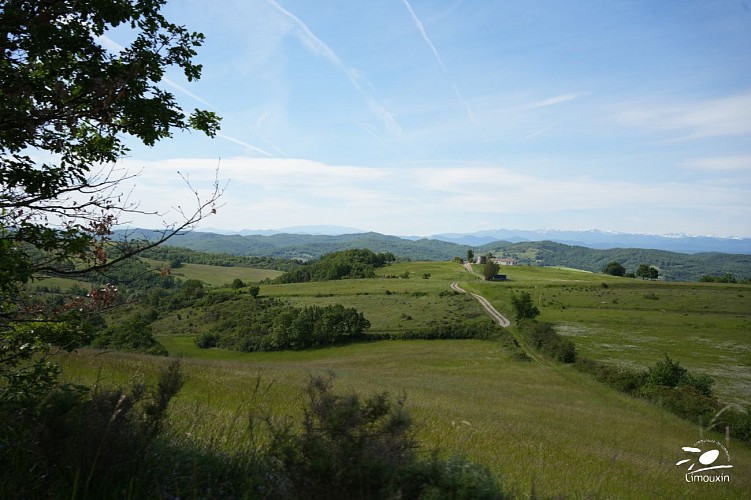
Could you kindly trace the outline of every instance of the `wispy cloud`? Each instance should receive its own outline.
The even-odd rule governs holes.
[[[579,224],[595,227],[605,214],[619,225],[610,229],[647,231],[657,233],[687,230],[709,234],[737,233],[751,215],[747,200],[750,192],[742,186],[706,185],[697,199],[695,185],[681,182],[634,182],[532,175],[512,166],[478,163],[473,165],[431,166],[404,164],[393,168],[341,165],[298,159],[236,157],[222,159],[222,176],[231,179],[225,198],[226,206],[212,224],[218,227],[278,227],[299,223],[302,213],[306,223],[334,223],[374,229],[389,226],[392,234],[427,234],[445,231],[447,224],[466,224],[467,219],[491,221],[492,226],[498,227],[510,218],[538,225],[551,221],[563,223],[574,212]],[[155,202],[162,211],[179,204],[186,194],[177,189],[165,189],[174,179],[174,171],[180,170],[199,186],[210,185],[215,164],[213,160],[184,158],[165,161],[140,161],[132,158],[125,166],[143,168],[142,180],[137,187],[139,198]],[[699,218],[709,222],[706,226],[696,225]],[[142,189],[155,190],[144,195]]]
[[[729,136],[740,136],[751,135],[751,90],[747,92],[723,98],[670,104],[662,103],[628,103],[628,108],[618,113],[617,119],[627,125],[655,130],[672,131],[681,133],[683,139],[690,139]]]
[[[534,102],[528,105],[524,106],[525,109],[532,109],[543,108],[553,106],[575,100],[580,96],[578,94],[570,93],[554,96],[549,98]]]
[[[698,158],[685,162],[684,166],[691,169],[719,172],[723,171],[728,172],[734,172],[746,171],[751,172],[751,155],[731,155],[729,156],[722,156]]]
[[[274,0],[266,0],[268,4],[288,19],[294,27],[293,33],[308,51],[317,56],[322,57],[347,76],[353,87],[362,95],[371,111],[381,120],[386,128],[391,132],[398,135],[402,134],[402,129],[390,111],[374,97],[368,89],[372,89],[372,85],[357,69],[347,66],[341,58],[325,43],[313,33],[305,23]]]

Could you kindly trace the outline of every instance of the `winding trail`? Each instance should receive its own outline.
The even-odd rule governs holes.
[[[487,299],[480,295],[468,292],[459,286],[457,282],[453,282],[450,287],[456,291],[469,294],[479,301],[482,306],[495,321],[497,321],[500,326],[504,328],[510,326],[510,321],[494,308],[494,307]]]
[[[450,286],[455,291],[468,294],[474,297],[488,313],[501,327],[506,328],[510,326],[510,322],[506,317],[496,310],[492,304],[484,297],[478,294],[468,292],[459,286],[458,282],[452,282]],[[512,328],[511,332],[515,339],[517,344],[522,350],[532,361],[541,366],[548,367],[552,365],[531,349],[519,332],[515,332]],[[467,271],[473,275],[481,278],[474,270],[471,263],[465,263],[464,266]]]

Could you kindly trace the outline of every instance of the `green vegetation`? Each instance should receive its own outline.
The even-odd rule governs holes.
[[[212,307],[211,314],[215,316],[216,327],[196,337],[196,344],[202,348],[219,347],[249,352],[290,349],[294,350],[365,339],[365,331],[370,327],[370,323],[353,308],[346,308],[340,304],[321,306],[314,305],[297,308],[271,300],[258,300],[245,304],[240,315],[235,303],[225,307]]]
[[[189,433],[173,432],[167,424],[168,410],[187,380],[176,360],[162,368],[153,386],[138,380],[126,390],[97,387],[92,392],[82,386],[67,384],[54,389],[40,405],[13,411],[5,405],[0,411],[5,424],[0,430],[2,443],[13,441],[14,446],[1,450],[0,493],[5,498],[71,497],[76,498],[142,498],[191,496],[197,498],[381,498],[385,497],[424,498],[455,496],[459,498],[503,498],[500,482],[487,468],[456,456],[446,459],[420,450],[414,439],[413,423],[401,400],[394,400],[385,390],[363,400],[356,394],[335,395],[330,378],[312,377],[307,386],[308,399],[301,425],[269,415],[250,415],[243,440],[234,440],[229,451],[216,443],[191,439]],[[253,433],[263,433],[263,439],[256,439]],[[25,418],[16,418],[21,410]]]
[[[634,248],[624,248],[601,250],[546,241],[513,243],[505,242],[492,243],[473,249],[467,246],[435,240],[423,239],[416,241],[374,233],[333,236],[321,236],[290,234],[281,234],[270,236],[229,236],[206,233],[191,233],[171,239],[168,244],[204,252],[228,253],[238,256],[252,255],[285,259],[300,259],[305,261],[319,258],[327,253],[356,248],[367,248],[375,252],[392,253],[399,259],[408,259],[418,261],[448,261],[469,256],[466,262],[472,262],[475,256],[491,254],[501,257],[513,258],[519,264],[549,267],[556,266],[600,272],[611,262],[617,262],[624,266],[627,273],[634,274],[641,263],[657,268],[662,279],[670,281],[698,281],[702,275],[721,276],[727,273],[733,274],[740,281],[751,279],[751,256],[743,254],[711,253],[686,254],[675,252]],[[266,267],[254,264],[250,267]]]
[[[526,292],[521,292],[520,296],[512,295],[511,302],[515,312],[515,317],[517,321],[525,319],[533,319],[540,315],[540,311],[534,304],[530,293]]]
[[[488,259],[483,267],[483,275],[486,280],[493,280],[498,273],[500,268],[500,266]]]
[[[479,252],[512,258],[520,264],[540,266],[560,266],[600,273],[611,262],[621,263],[627,274],[635,274],[641,264],[654,267],[662,278],[669,281],[698,281],[702,275],[722,275],[730,273],[742,279],[751,279],[751,256],[716,253],[685,254],[659,250],[637,249],[619,249],[600,250],[548,241],[538,242],[506,243],[502,242],[493,243],[480,247]]]
[[[564,495],[575,497],[709,497],[743,498],[751,483],[746,475],[733,473],[731,484],[687,485],[676,462],[682,457],[681,448],[699,440],[701,429],[645,401],[619,394],[566,365],[547,366],[513,361],[503,346],[494,341],[470,340],[423,341],[419,340],[375,342],[309,350],[250,353],[195,347],[190,336],[173,336],[162,339],[169,351],[181,355],[187,383],[170,405],[170,427],[179,441],[191,440],[198,446],[228,451],[247,448],[252,439],[266,441],[268,432],[248,424],[270,417],[300,421],[306,412],[306,390],[311,374],[324,376],[333,371],[338,389],[367,396],[387,391],[402,398],[414,424],[414,438],[424,458],[437,446],[443,459],[458,454],[485,466],[502,480],[504,491],[523,498],[534,492],[543,498]],[[126,383],[136,373],[150,381],[167,360],[130,354],[80,351],[66,356],[63,362],[65,376],[74,383],[99,378],[110,384]],[[731,440],[730,451],[735,470],[746,470],[751,464],[751,449]],[[703,437],[724,442],[724,436],[704,430]]]
[[[624,266],[617,262],[613,261],[605,266],[602,271],[603,273],[608,274],[614,276],[623,276],[626,274],[626,270]]]
[[[732,484],[687,486],[676,464],[681,448],[703,437],[725,440],[713,431],[731,425],[731,460],[737,471],[751,462],[751,451],[737,440],[748,421],[744,413],[718,405],[729,391],[727,377],[712,385],[705,366],[697,368],[670,329],[661,339],[666,322],[652,326],[641,318],[667,314],[695,321],[735,322],[738,327],[723,334],[737,343],[712,346],[725,361],[707,368],[743,366],[742,335],[749,323],[749,285],[644,281],[572,270],[517,266],[507,268],[508,282],[485,282],[454,262],[396,262],[374,269],[370,278],[253,285],[237,274],[212,287],[200,280],[158,276],[167,286],[140,295],[140,301],[109,312],[106,318],[111,327],[130,324],[132,317],[145,319],[155,338],[174,355],[182,356],[186,383],[180,395],[170,401],[169,426],[147,447],[163,464],[152,466],[158,475],[168,466],[177,472],[168,479],[130,472],[131,482],[160,481],[166,492],[262,491],[276,497],[316,496],[331,488],[348,497],[356,489],[374,497],[398,490],[405,498],[421,495],[442,497],[555,496],[627,497],[639,494],[668,497],[702,495],[741,497],[751,484],[743,476],[734,474]],[[100,379],[116,388],[126,385],[134,372],[152,379],[166,360],[125,353],[102,354],[85,350],[63,358],[65,380],[78,385]],[[282,332],[300,332],[296,339],[318,339],[337,328],[315,326],[318,319],[350,310],[371,327],[354,338],[399,340],[332,346],[324,339],[313,350],[242,353],[218,347],[239,348],[225,339],[263,338],[277,342]],[[594,348],[571,332],[599,321],[598,341],[620,333],[635,342],[644,334],[655,352]],[[449,289],[453,281],[490,299],[505,315],[532,310],[543,323],[520,319],[508,330],[493,325],[473,297]],[[694,335],[714,340],[715,327],[699,322]],[[345,395],[332,393],[329,374],[333,372]],[[403,340],[475,337],[487,340]],[[700,428],[672,414],[694,421],[701,415]],[[600,381],[638,398],[614,392]],[[274,321],[283,326],[271,334]],[[280,481],[262,481],[271,475]],[[97,491],[93,481],[87,491]]]
[[[303,283],[313,281],[325,281],[347,279],[375,278],[375,270],[395,260],[394,254],[382,253],[377,254],[368,249],[351,249],[327,254],[308,265],[295,269],[280,276],[273,281],[277,283]]]

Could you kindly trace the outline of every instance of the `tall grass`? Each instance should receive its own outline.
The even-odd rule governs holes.
[[[183,392],[174,401],[171,424],[202,441],[224,446],[241,437],[240,429],[251,413],[262,411],[299,418],[302,413],[303,390],[310,374],[334,373],[339,387],[365,394],[383,390],[406,395],[406,405],[415,420],[418,441],[424,448],[439,447],[447,453],[460,453],[494,470],[508,487],[520,494],[591,496],[626,498],[695,496],[708,495],[740,499],[751,485],[748,477],[740,472],[751,466],[751,450],[733,442],[730,451],[735,468],[731,484],[687,484],[676,462],[681,456],[681,448],[699,440],[699,429],[649,404],[616,393],[567,367],[552,368],[512,361],[496,343],[485,341],[389,341],[300,352],[255,353],[251,354],[191,350],[189,343],[175,337],[165,343],[170,350],[184,355],[183,364],[187,378]],[[101,372],[102,380],[124,380],[136,371],[150,377],[159,361],[135,355],[80,352],[65,359],[65,373],[74,380],[87,380]],[[264,389],[260,394],[256,387],[260,375]],[[191,358],[206,353],[215,359]]]

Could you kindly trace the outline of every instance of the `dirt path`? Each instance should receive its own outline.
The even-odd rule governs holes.
[[[495,309],[493,305],[486,299],[480,295],[468,292],[460,287],[456,281],[451,284],[451,288],[456,291],[463,293],[468,293],[480,302],[483,307],[493,319],[495,321],[497,321],[500,326],[505,328],[511,325],[508,319]]]

